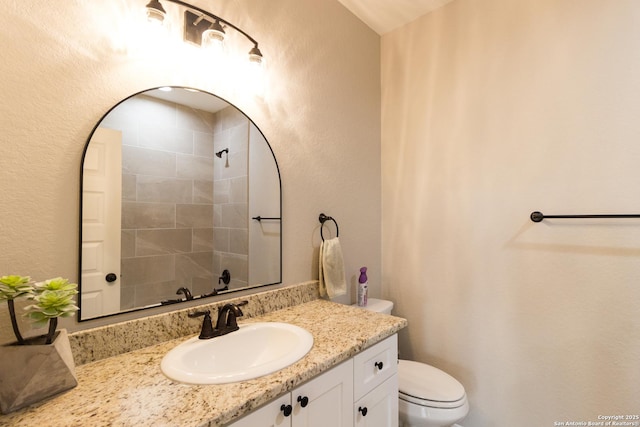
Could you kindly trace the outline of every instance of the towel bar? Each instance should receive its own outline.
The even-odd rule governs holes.
[[[325,215],[324,213],[320,213],[319,218],[319,222],[322,224],[320,230],[321,237],[323,241],[325,240],[322,232],[324,225],[325,221],[333,221],[336,227],[336,237],[339,237],[339,229],[338,225],[336,221],[333,217]]]
[[[281,218],[279,217],[267,217],[255,216],[257,217],[252,217],[253,220],[258,220],[256,221],[260,222],[264,220],[281,220]]]
[[[538,211],[531,212],[530,219],[534,222],[540,222],[546,218],[575,218],[579,219],[600,218],[640,218],[640,214],[607,214],[585,215],[546,215]]]

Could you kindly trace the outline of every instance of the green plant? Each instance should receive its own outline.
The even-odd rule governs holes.
[[[25,295],[33,294],[33,288],[31,282],[31,278],[27,276],[10,275],[0,277],[0,300],[7,300],[13,330],[19,344],[24,344],[24,340],[19,331],[16,318],[14,300],[19,297]]]
[[[19,331],[16,319],[14,301],[17,297],[25,296],[35,302],[26,307],[27,315],[38,325],[44,325],[49,321],[49,328],[46,337],[46,344],[51,344],[57,328],[58,317],[70,317],[79,309],[72,298],[78,293],[77,284],[71,283],[66,279],[59,277],[36,283],[31,282],[31,277],[12,275],[0,277],[0,300],[7,299],[14,333],[19,344],[24,344],[25,342]]]

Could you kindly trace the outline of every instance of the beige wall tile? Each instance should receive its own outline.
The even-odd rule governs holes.
[[[164,300],[168,300],[180,298],[184,298],[184,295],[177,295],[176,292],[178,288],[184,286],[182,282],[175,280],[168,281],[142,284],[135,286],[135,294],[134,298],[135,302],[135,307],[137,307],[160,303]],[[187,288],[190,288],[190,283],[187,283]]]
[[[228,204],[222,205],[222,219],[221,226],[225,227],[234,228],[246,228],[247,226],[248,215],[247,210],[247,203],[234,203],[232,204]]]
[[[210,181],[193,180],[193,203],[214,204],[214,182]]]
[[[229,229],[229,252],[237,254],[241,254],[248,255],[248,229],[235,229],[231,228],[233,229]]]
[[[213,228],[213,205],[196,205],[190,204],[184,205],[179,203],[176,207],[176,227],[181,228]]]
[[[199,252],[193,253],[176,255],[175,274],[177,280],[189,279],[193,277],[202,277],[211,276],[213,273],[213,252]]]
[[[214,197],[214,203],[219,204],[230,203],[230,198],[231,184],[230,180],[225,179],[221,180],[222,179],[218,179],[214,181],[214,189],[213,193]]]
[[[229,196],[229,203],[241,203],[248,204],[248,190],[247,175],[237,177],[229,180],[230,189]]]
[[[178,154],[177,157],[177,176],[181,178],[185,178],[201,180],[213,180],[214,172],[213,173],[214,163],[214,159],[210,158],[197,156]]]
[[[156,230],[137,230],[136,235],[136,256],[144,256],[191,252],[192,248],[192,233],[190,229],[158,229]]]
[[[176,221],[176,208],[175,204],[155,203],[123,202],[122,207],[122,229],[147,228],[170,228],[175,227]]]
[[[214,247],[215,251],[222,252],[228,252],[230,247],[229,242],[230,237],[229,228],[215,227],[214,230],[214,235],[213,239]]]
[[[136,231],[131,229],[123,229],[121,232],[121,258],[127,258],[135,256],[135,235]]]
[[[131,174],[122,174],[122,200],[127,201],[136,201],[136,189],[137,175]]]
[[[141,284],[167,281],[174,280],[175,276],[175,255],[156,256],[131,258],[122,259],[122,285],[133,285],[137,286]]]
[[[213,251],[214,247],[214,228],[195,228],[191,230],[192,232],[192,248],[193,252],[200,252]]]
[[[213,135],[214,134],[195,131],[193,132],[194,150],[194,155],[213,158],[215,155]]]
[[[184,203],[191,203],[193,199],[193,182],[189,180],[173,178],[167,178],[154,176],[138,175],[137,182],[137,201],[142,202]]]
[[[122,171],[126,174],[139,174],[159,176],[176,176],[176,155],[172,153],[137,147],[122,146]]]
[[[194,148],[193,131],[186,129],[179,129],[158,122],[141,126],[138,141],[138,146],[157,150],[175,153],[194,154]]]

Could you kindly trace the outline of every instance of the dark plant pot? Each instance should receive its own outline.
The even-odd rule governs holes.
[[[14,343],[0,346],[0,412],[7,414],[77,386],[75,366],[66,329],[61,329],[56,334],[55,338],[51,344],[44,344],[45,336],[28,339],[25,345],[18,345]]]

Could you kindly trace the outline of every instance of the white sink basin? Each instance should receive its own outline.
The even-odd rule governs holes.
[[[313,337],[307,330],[291,324],[272,322],[263,322],[241,325],[239,330],[220,337],[204,340],[194,337],[180,344],[166,354],[161,363],[162,372],[172,380],[192,384],[220,384],[248,380],[272,373],[291,365],[306,355],[313,345]]]

